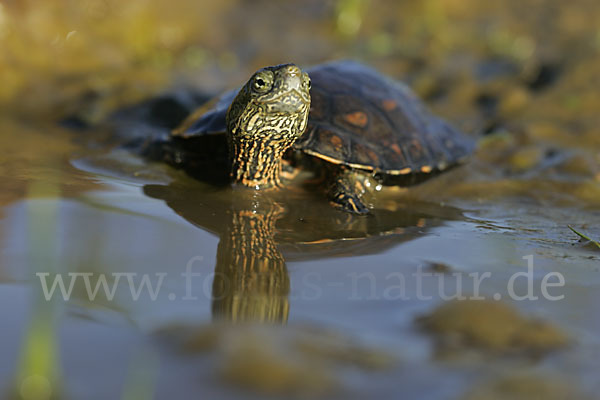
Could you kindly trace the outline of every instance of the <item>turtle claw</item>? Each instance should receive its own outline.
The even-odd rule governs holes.
[[[358,215],[366,215],[370,213],[370,209],[355,195],[349,195],[345,193],[341,193],[331,200],[332,205],[341,210],[350,213]]]
[[[365,205],[361,198],[367,190],[366,186],[362,183],[364,176],[352,170],[339,170],[334,172],[334,179],[329,190],[329,196],[330,200],[334,206],[346,212],[359,215],[365,215],[370,213],[370,209]]]

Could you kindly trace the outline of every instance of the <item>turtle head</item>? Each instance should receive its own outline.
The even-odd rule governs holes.
[[[228,139],[232,166],[231,174],[234,182],[253,187],[274,186],[280,185],[281,160],[283,155],[303,133],[306,129],[310,105],[310,77],[293,63],[259,69],[241,89],[228,110],[226,119]]]

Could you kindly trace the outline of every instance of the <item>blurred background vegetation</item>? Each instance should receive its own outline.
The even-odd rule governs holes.
[[[256,69],[265,65],[292,61],[306,67],[329,59],[349,58],[360,59],[395,77],[406,80],[430,102],[447,102],[442,111],[471,130],[494,130],[498,121],[480,122],[472,110],[505,114],[513,118],[526,114],[535,135],[562,141],[565,130],[581,132],[585,143],[599,145],[600,136],[585,134],[597,125],[600,36],[600,7],[595,0],[575,0],[567,4],[558,0],[508,0],[500,2],[484,2],[476,0],[312,0],[302,1],[234,0],[208,1],[186,0],[3,0],[0,4],[0,108],[9,114],[45,119],[60,117],[84,109],[88,118],[95,121],[117,105],[137,101],[170,86],[195,85],[209,92],[237,85]],[[549,115],[567,126],[550,126],[539,120]],[[560,86],[542,96],[537,91],[547,86]]]

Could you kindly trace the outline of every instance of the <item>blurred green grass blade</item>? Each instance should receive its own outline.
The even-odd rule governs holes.
[[[572,231],[581,238],[590,242],[597,246],[600,250],[600,244],[599,242],[592,239],[586,235],[578,231],[572,227],[570,226],[568,226],[571,231]]]
[[[61,375],[59,357],[58,339],[56,335],[56,325],[57,305],[55,301],[49,301],[44,298],[39,291],[34,291],[33,299],[32,318],[22,346],[20,357],[16,372],[15,391],[15,398],[26,400],[48,400],[62,398],[61,387]],[[30,183],[28,187],[28,216],[29,264],[31,275],[40,272],[58,273],[59,265],[56,234],[59,222],[59,203],[57,199],[61,197],[61,190],[55,183],[58,179],[44,180],[40,179]]]

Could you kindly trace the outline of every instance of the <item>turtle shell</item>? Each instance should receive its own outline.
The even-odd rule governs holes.
[[[298,150],[333,163],[382,174],[402,175],[440,171],[459,163],[474,150],[472,141],[448,123],[430,113],[412,91],[405,85],[382,75],[373,69],[352,61],[339,61],[320,65],[307,70],[312,82],[311,95],[311,107],[307,129],[294,146]],[[223,133],[225,129],[225,114],[238,91],[234,89],[200,108],[179,128],[173,132],[174,136],[185,138],[201,135]]]

